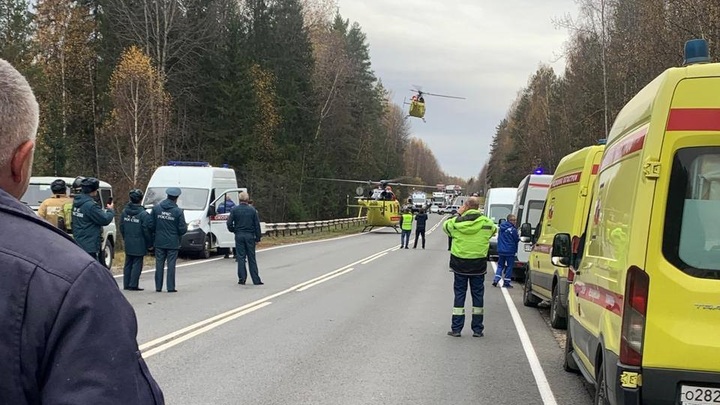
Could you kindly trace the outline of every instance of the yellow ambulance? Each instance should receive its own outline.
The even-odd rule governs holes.
[[[604,144],[590,146],[565,156],[559,163],[551,182],[540,222],[537,226],[533,240],[534,244],[527,263],[527,277],[524,284],[523,301],[525,306],[534,307],[543,301],[550,301],[550,319],[552,327],[562,329],[567,325],[568,283],[572,281],[572,271],[568,272],[568,267],[553,265],[550,255],[554,236],[559,233],[566,233],[573,237],[579,238],[585,229],[591,200],[591,192],[598,170],[604,148]],[[521,225],[521,239],[530,240],[529,225]]]
[[[594,189],[587,229],[580,241],[581,255],[569,297],[569,316],[565,370],[579,370],[596,388],[595,404],[717,405],[720,401],[720,64],[710,64],[705,40],[693,40],[686,43],[685,67],[668,69],[639,92],[619,113],[609,135]],[[556,234],[551,249],[552,261],[566,265],[574,261],[569,234]]]

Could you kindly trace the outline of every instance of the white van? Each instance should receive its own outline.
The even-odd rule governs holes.
[[[521,224],[529,223],[534,231],[542,216],[543,209],[550,185],[554,175],[542,174],[530,174],[523,179],[518,186],[515,201],[513,207],[512,212],[516,217],[516,226],[519,228]],[[533,245],[532,243],[520,241],[518,244],[518,249],[513,271],[512,278],[518,280],[524,280],[526,275],[527,265]]]
[[[492,188],[487,191],[485,199],[484,210],[485,215],[491,219],[498,226],[500,219],[505,219],[512,211],[517,192],[517,188]],[[496,261],[498,257],[497,250],[497,235],[493,235],[490,241],[489,251],[488,255],[489,259]]]
[[[227,230],[226,221],[230,212],[224,212],[222,208],[217,212],[221,204],[225,201],[226,195],[232,200],[234,204],[238,204],[238,194],[243,191],[247,192],[247,188],[238,188],[236,175],[234,170],[226,167],[213,167],[205,162],[188,162],[172,161],[166,166],[157,167],[148,184],[142,204],[149,212],[154,205],[167,198],[166,191],[168,187],[179,187],[182,192],[177,202],[179,207],[183,209],[185,218],[188,224],[188,231],[183,237],[181,243],[181,252],[194,254],[201,258],[208,258],[212,250],[231,248],[235,246],[234,235]],[[260,229],[265,232],[263,222]]]
[[[52,196],[51,186],[52,182],[58,179],[62,179],[67,185],[68,195],[76,178],[66,177],[35,176],[30,179],[28,188],[24,195],[21,197],[21,201],[37,213],[40,205],[44,200]],[[103,247],[102,256],[104,265],[109,269],[111,268],[114,260],[114,246],[116,242],[117,227],[114,221],[103,228]],[[112,200],[113,196],[112,186],[108,183],[103,181],[99,181],[99,186],[98,193],[100,200],[100,206],[103,207]],[[115,212],[118,213],[117,206]]]

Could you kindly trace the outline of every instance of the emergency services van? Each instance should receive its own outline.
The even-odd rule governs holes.
[[[37,214],[40,204],[46,199],[52,197],[53,194],[51,188],[52,182],[58,179],[62,179],[67,184],[67,194],[70,195],[70,191],[73,183],[76,179],[71,177],[55,177],[33,176],[30,180],[28,187],[25,193],[21,198],[21,202],[25,203],[30,208]],[[114,261],[114,252],[116,241],[117,227],[115,221],[103,227],[102,262],[109,269],[111,269]],[[111,202],[113,197],[113,190],[111,185],[104,181],[100,180],[98,192],[99,204],[102,207]],[[115,207],[116,214],[119,207]]]
[[[521,224],[521,244],[533,246],[527,262],[527,276],[524,284],[523,301],[525,306],[534,307],[543,301],[550,301],[550,322],[553,327],[563,329],[567,323],[568,287],[568,271],[566,267],[552,265],[550,253],[554,236],[558,233],[567,233],[572,237],[580,237],[586,226],[591,198],[591,191],[595,181],[605,145],[595,145],[581,149],[562,158],[551,181],[541,221],[533,231],[533,222]]]
[[[565,369],[580,371],[596,388],[596,403],[617,404],[648,404],[711,405],[720,401],[720,64],[710,64],[705,40],[686,42],[686,66],[668,69],[642,89],[619,113],[610,131],[594,188],[586,233],[577,242],[579,257],[573,257],[574,245],[568,232],[555,234],[551,255],[556,265],[566,266],[579,259],[569,299],[569,317]]]
[[[553,176],[549,174],[529,174],[518,185],[516,196],[513,206],[512,212],[516,217],[516,226],[527,223],[533,232],[540,219],[545,201]],[[531,241],[525,241],[521,240],[518,244],[518,248],[512,274],[512,278],[518,280],[524,280],[526,273],[526,266],[533,246]]]
[[[512,211],[517,192],[517,188],[492,188],[487,191],[484,206],[484,215],[492,219],[495,224],[498,225],[501,219],[505,219]],[[490,260],[498,260],[497,249],[497,235],[493,235],[490,241],[488,256]]]
[[[201,258],[208,258],[213,250],[231,248],[235,246],[234,235],[227,230],[226,222],[232,205],[239,204],[238,196],[241,191],[247,192],[247,188],[238,188],[235,170],[225,167],[213,167],[207,162],[191,162],[171,161],[165,166],[157,167],[148,184],[142,204],[150,212],[154,205],[167,198],[166,191],[168,187],[177,187],[182,190],[177,202],[178,206],[184,210],[185,219],[188,224],[188,231],[181,239],[181,252],[193,254]],[[264,233],[264,223],[260,225]]]

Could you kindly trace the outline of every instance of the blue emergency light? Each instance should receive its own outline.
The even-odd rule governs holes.
[[[536,168],[533,173],[539,175],[545,174],[544,173],[544,169],[540,166]]]
[[[707,41],[704,39],[694,39],[686,42],[684,49],[684,65],[688,65],[698,63],[706,63],[710,62],[710,60]]]
[[[210,167],[210,164],[207,162],[200,162],[178,161],[169,161],[168,164],[170,166],[178,166],[199,167]]]
[[[606,145],[607,143],[607,139],[603,138],[604,139],[599,139],[597,143],[599,145]]]

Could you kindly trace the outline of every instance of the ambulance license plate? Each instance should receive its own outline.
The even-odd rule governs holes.
[[[699,387],[695,386],[681,385],[681,405],[713,405],[720,404],[720,388]]]
[[[527,252],[531,252],[532,250],[532,245],[528,244],[524,245],[524,251]]]

